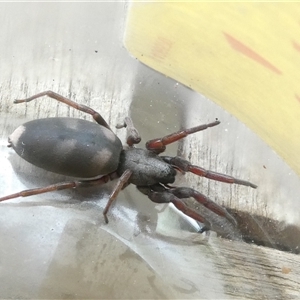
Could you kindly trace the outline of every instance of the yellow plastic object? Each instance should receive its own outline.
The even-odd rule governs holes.
[[[255,132],[277,152],[296,172],[300,174],[300,37],[300,4],[296,3],[195,3],[187,2],[175,3],[167,2],[163,3],[133,3],[129,12],[125,43],[128,50],[143,63],[207,96],[239,119]]]

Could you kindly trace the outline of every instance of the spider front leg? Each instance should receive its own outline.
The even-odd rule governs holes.
[[[162,156],[163,160],[181,171],[186,172],[190,172],[199,176],[206,177],[206,178],[226,183],[233,184],[237,184],[247,186],[249,186],[253,188],[257,188],[257,185],[251,183],[247,181],[235,178],[231,176],[224,174],[208,170],[205,169],[198,166],[193,165],[188,161],[183,159],[183,158],[176,156],[177,157]]]
[[[210,123],[197,126],[192,128],[186,129],[181,130],[168,135],[161,138],[158,138],[150,140],[146,143],[146,148],[153,151],[158,154],[164,152],[165,150],[167,145],[175,142],[189,135],[206,129],[220,124],[220,121],[216,120],[215,122]]]

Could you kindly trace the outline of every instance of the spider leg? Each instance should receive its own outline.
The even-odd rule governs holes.
[[[67,98],[52,91],[46,91],[39,93],[28,98],[19,100],[15,100],[14,103],[16,104],[18,103],[29,102],[35,99],[45,96],[47,96],[58,101],[66,104],[76,109],[89,114],[92,116],[97,123],[111,130],[111,129],[107,123],[101,115],[96,111],[91,108],[81,104],[79,104]]]
[[[107,175],[106,175],[100,178],[94,179],[93,180],[75,181],[63,182],[55,184],[50,185],[45,187],[30,189],[25,190],[9,195],[0,198],[0,202],[20,197],[26,197],[45,193],[55,191],[67,189],[82,187],[89,187],[97,185],[101,185],[104,184],[109,181],[114,173],[111,174]]]
[[[112,192],[109,197],[109,199],[105,208],[103,211],[104,219],[105,217],[105,222],[108,223],[108,221],[107,214],[109,209],[113,202],[116,198],[120,191],[126,187],[129,183],[128,182],[132,174],[132,171],[128,170],[126,170],[119,179]]]
[[[196,132],[198,132],[217,125],[221,122],[217,120],[214,122],[197,126],[192,128],[186,129],[181,130],[168,135],[163,137],[150,140],[146,143],[146,148],[153,151],[157,153],[161,153],[165,151],[166,147],[166,145],[173,143],[187,136]]]
[[[55,184],[40,188],[31,189],[23,190],[23,191],[6,196],[0,198],[0,202],[20,197],[24,197],[41,194],[49,192],[67,189],[82,187],[88,187],[105,184],[110,180],[117,178],[116,172],[109,174],[96,179],[80,181],[76,181],[64,182]],[[103,212],[104,217],[107,224],[108,222],[107,213],[112,203],[116,198],[119,192],[129,184],[128,181],[133,171],[126,170],[119,179],[111,194],[110,194],[108,202]]]
[[[186,172],[190,172],[199,176],[205,177],[207,178],[226,183],[243,185],[245,186],[249,186],[253,188],[257,188],[257,185],[251,183],[247,181],[235,178],[231,176],[224,174],[208,170],[205,169],[198,166],[193,165],[188,161],[183,159],[183,158],[176,156],[177,157],[162,156],[163,160],[179,169],[181,171]]]
[[[199,203],[209,209],[209,210],[222,217],[224,217],[234,225],[236,226],[237,222],[232,215],[229,214],[226,209],[216,203],[198,191],[191,188],[185,187],[176,187],[178,188],[173,188],[168,190],[168,192],[181,199],[183,198],[187,198],[191,197],[193,198]]]
[[[119,124],[115,127],[119,129],[125,127],[127,131],[127,138],[126,138],[128,146],[132,147],[134,144],[138,144],[141,140],[141,138],[137,130],[134,126],[131,118],[127,117],[126,117],[123,124]]]
[[[204,224],[206,225],[202,228],[201,233],[205,231],[210,230],[211,226],[210,222],[201,215],[192,209],[187,206],[175,193],[171,192],[163,187],[159,185],[154,185],[156,186],[139,186],[137,187],[139,191],[148,196],[148,198],[152,201],[156,203],[173,203],[176,208],[181,211],[186,215],[199,222]],[[187,197],[181,197],[184,198],[189,198]],[[180,196],[181,196],[179,192],[178,194]]]

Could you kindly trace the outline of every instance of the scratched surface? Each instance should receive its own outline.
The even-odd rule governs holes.
[[[257,134],[300,175],[300,117],[300,91],[299,87],[300,47],[299,31],[300,27],[300,3],[208,3],[134,3],[131,8],[127,25],[128,29],[125,38],[125,44],[129,51],[143,63],[201,93],[235,116]]]

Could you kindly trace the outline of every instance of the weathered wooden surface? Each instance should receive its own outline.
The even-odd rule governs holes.
[[[299,299],[299,294],[300,282],[299,278],[300,266],[300,256],[295,254],[290,253],[277,250],[273,248],[258,246],[254,244],[241,241],[240,236],[236,235],[234,240],[225,239],[217,237],[216,233],[212,233],[205,237],[198,234],[174,229],[179,223],[173,209],[167,208],[164,215],[161,215],[158,223],[157,232],[163,236],[166,241],[177,244],[175,250],[180,257],[184,255],[186,263],[188,261],[194,266],[193,270],[198,274],[200,299]],[[187,254],[183,254],[185,247],[188,247]],[[185,246],[183,240],[187,243]],[[208,289],[203,288],[208,286]]]
[[[224,290],[227,298],[232,299],[298,299],[300,295],[300,282],[299,278],[300,266],[300,257],[297,255],[279,251],[273,249],[246,244],[242,242],[231,242],[227,240],[221,240],[217,239],[211,241],[212,245],[211,249],[214,255],[214,262],[224,281]]]

